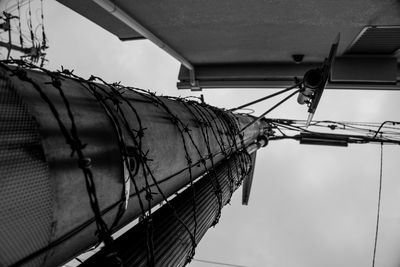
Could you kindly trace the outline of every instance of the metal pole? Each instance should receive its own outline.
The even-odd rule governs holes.
[[[81,150],[93,175],[93,184],[102,218],[113,233],[211,169],[228,155],[244,148],[263,133],[263,122],[258,122],[238,136],[238,130],[253,120],[251,116],[233,114],[204,104],[166,97],[159,97],[145,91],[104,83],[97,79],[98,83],[81,79],[46,71],[37,71],[0,65],[0,116],[0,141],[1,171],[0,210],[5,211],[0,224],[4,230],[0,234],[0,254],[4,256],[0,265],[8,266],[29,264],[33,266],[54,266],[62,264],[98,242],[96,225],[86,182],[75,149]],[[76,131],[81,143],[67,139],[64,135]]]

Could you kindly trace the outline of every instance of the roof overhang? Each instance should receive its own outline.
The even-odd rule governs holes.
[[[79,1],[67,0],[57,0],[111,32],[123,40],[146,38],[155,43],[176,58],[184,65],[179,76],[178,88],[184,89],[189,88],[193,89],[213,87],[237,88],[242,87],[281,87],[292,81],[294,76],[301,77],[308,68],[320,65],[327,56],[331,44],[337,34],[341,33],[341,40],[337,55],[347,58],[333,66],[332,78],[328,88],[399,89],[398,64],[394,67],[393,60],[399,62],[400,34],[400,2],[395,0],[343,0],[331,1],[327,0],[315,1],[293,0],[269,1],[254,0],[246,1],[205,0],[196,2],[180,0],[154,2],[134,0],[83,0]],[[363,67],[357,75],[344,75],[346,70],[362,61],[370,67]],[[391,73],[387,75],[382,71],[375,72],[370,66],[376,64],[384,64],[384,69]],[[375,58],[391,58],[385,63]],[[295,55],[302,55],[301,60],[296,60]],[[338,80],[334,80],[334,73],[339,75]],[[396,73],[396,81],[393,81],[393,73]],[[212,75],[213,80],[203,78]],[[371,81],[370,76],[377,76]]]
[[[200,88],[284,88],[293,85],[295,77],[301,79],[308,70],[320,67],[321,63],[303,63],[299,64],[291,63],[268,63],[264,64],[224,64],[204,65],[196,66],[196,79]],[[395,57],[385,56],[344,56],[336,59],[332,68],[331,77],[326,89],[332,89],[395,90],[400,90],[399,82],[400,80],[400,65]],[[188,89],[197,90],[190,85],[190,73],[185,67],[181,67],[178,77],[179,81],[177,85],[178,89]]]

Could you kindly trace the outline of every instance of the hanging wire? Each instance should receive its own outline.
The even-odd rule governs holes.
[[[19,35],[20,45],[23,50],[24,47],[23,37],[22,33],[21,18],[21,9],[20,0],[17,0],[18,19],[18,25]]]
[[[237,267],[246,267],[248,266],[234,264],[226,263],[217,261],[213,261],[200,259],[192,259],[195,261],[204,263],[209,264],[224,266]]]
[[[272,107],[255,119],[240,130],[240,132],[242,132],[249,127],[263,118],[263,117],[288,100],[300,91],[300,89],[293,92],[282,100],[280,101]]]
[[[332,130],[343,130],[350,131],[358,133],[362,133],[370,135],[374,139],[379,132],[385,135],[390,135],[394,137],[396,136],[400,137],[400,127],[395,127],[395,125],[400,125],[400,122],[391,121],[387,121],[383,123],[369,122],[349,122],[337,121],[326,120],[322,121],[313,121],[309,126],[316,127],[329,128]],[[300,127],[304,127],[305,121],[301,120],[291,120],[291,125],[296,125]],[[387,126],[390,122],[393,126]]]
[[[379,134],[383,126],[388,123],[392,123],[393,125],[398,124],[400,124],[400,122],[390,121],[386,121],[382,123],[376,132],[374,136],[374,138]]]
[[[12,48],[12,39],[11,28],[9,28],[8,31],[9,44],[8,48],[7,59],[11,58],[10,57],[11,52]],[[10,23],[10,18],[7,18],[8,23],[10,24],[11,22]]]
[[[379,183],[378,198],[377,213],[376,226],[374,244],[374,249],[373,256],[372,267],[375,267],[376,252],[377,248],[378,235],[379,227],[380,212],[381,200],[382,186],[382,182],[383,162],[383,144],[381,144],[380,151],[380,172]]]
[[[261,102],[270,98],[274,97],[291,90],[297,87],[302,83],[300,82],[298,82],[291,86],[275,93],[269,95],[253,101],[242,105],[238,107],[230,109],[229,111],[234,111],[239,110],[254,104]]]
[[[9,12],[7,13],[11,13],[14,12],[17,8],[18,10],[18,6],[21,7],[22,7],[26,5],[31,1],[29,0],[22,0],[20,4],[18,3],[15,4],[9,7],[5,7],[7,8],[3,11]],[[14,2],[14,0],[10,0],[9,2]]]
[[[43,0],[40,0],[41,8],[41,20],[42,36],[42,40],[41,49],[47,49],[47,39],[45,31],[44,20],[44,15]]]
[[[301,136],[295,136],[289,134],[294,133],[325,134],[334,131],[340,131],[333,135],[337,137],[349,138],[349,143],[369,143],[371,142],[389,144],[400,144],[400,127],[394,127],[400,124],[399,122],[387,121],[383,123],[367,122],[339,122],[328,120],[330,121],[314,121],[307,130],[305,127],[305,120],[277,119],[265,119],[276,131],[271,138],[271,140],[294,139],[299,139]],[[321,132],[311,130],[312,127],[325,130]]]
[[[35,47],[35,35],[33,31],[32,18],[31,1],[32,0],[28,0],[28,17],[27,22],[30,33],[31,43],[32,41],[32,47]]]

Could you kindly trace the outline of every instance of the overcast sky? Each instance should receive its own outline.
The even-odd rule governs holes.
[[[220,222],[215,228],[209,230],[197,248],[195,258],[254,267],[269,266],[279,267],[298,266],[316,267],[321,266],[371,266],[374,240],[379,179],[380,145],[351,145],[347,148],[338,148],[300,145],[294,141],[280,141],[271,143],[258,154],[249,206],[241,206],[241,189],[236,192],[230,206],[224,208]],[[148,41],[120,42],[118,38],[54,1],[47,0],[45,4],[45,23],[49,44],[47,68],[55,70],[62,66],[74,70],[75,74],[85,77],[95,74],[110,82],[120,81],[124,84],[153,90],[161,94],[176,95],[200,95],[189,91],[177,91],[176,84],[180,64],[160,49]],[[400,92],[350,91],[332,91],[325,91],[314,119],[381,122],[387,120],[400,121]],[[400,148],[396,146],[384,146],[383,181],[380,232],[377,251],[376,266],[400,266],[400,193],[399,164]],[[220,107],[230,108],[273,92],[273,90],[251,89],[206,89],[203,93],[207,103]],[[293,99],[270,114],[270,117],[306,119],[306,108],[300,105]],[[274,99],[255,106],[256,114],[261,114],[278,100]],[[213,265],[193,261],[189,267],[204,267]]]

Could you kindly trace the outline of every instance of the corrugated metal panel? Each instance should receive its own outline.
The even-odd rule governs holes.
[[[191,238],[188,232],[177,219],[178,218],[186,225],[193,235],[198,243],[210,227],[216,223],[219,217],[219,206],[215,191],[212,184],[217,180],[221,190],[222,198],[222,205],[226,205],[229,201],[233,190],[237,189],[241,182],[243,177],[241,167],[248,171],[249,162],[245,154],[237,154],[219,164],[215,169],[214,175],[210,173],[206,175],[193,185],[194,188],[188,188],[180,194],[170,201],[170,205],[165,205],[153,213],[151,221],[152,223],[152,243],[147,238],[147,224],[145,220],[135,226],[122,236],[115,240],[113,248],[118,252],[118,257],[122,261],[124,266],[147,266],[147,247],[150,243],[154,245],[154,254],[155,266],[185,266],[192,249],[192,245]],[[80,267],[85,267],[98,266],[102,264],[107,264],[109,260],[114,260],[107,255],[111,252],[105,248],[83,263]],[[196,218],[194,212],[194,207],[196,210]]]
[[[400,26],[368,26],[363,29],[354,40],[348,49],[346,53],[351,54],[392,54],[396,52],[400,47]]]

